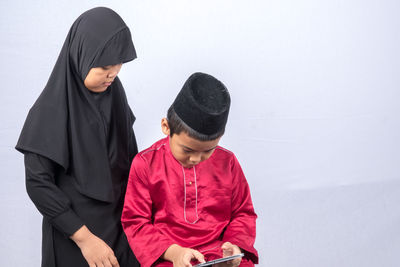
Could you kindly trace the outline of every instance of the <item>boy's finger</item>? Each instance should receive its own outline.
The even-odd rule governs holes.
[[[233,246],[232,245],[230,242],[227,242],[223,243],[224,244],[220,247],[223,249],[227,249]]]
[[[234,259],[227,262],[228,264],[228,266],[236,267],[240,265],[241,261],[241,258],[236,258],[238,259]]]
[[[196,259],[200,262],[203,263],[205,262],[204,255],[198,251],[197,250],[193,250],[193,254]]]
[[[233,249],[231,248],[226,248],[228,249],[223,249],[223,257],[232,256],[233,254]]]
[[[192,267],[192,264],[191,266],[190,262],[193,257],[193,255],[192,255],[193,253],[186,253],[183,255],[182,262],[184,267]]]

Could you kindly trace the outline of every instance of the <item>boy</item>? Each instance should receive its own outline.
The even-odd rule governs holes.
[[[194,73],[188,79],[168,111],[167,118],[163,118],[161,124],[163,133],[168,136],[137,155],[132,163],[121,221],[132,250],[143,267],[156,266],[192,266],[191,261],[203,262],[226,256],[244,253],[245,257],[232,260],[217,266],[254,266],[258,261],[258,255],[253,246],[255,239],[256,215],[254,211],[247,182],[235,155],[217,144],[224,133],[230,106],[230,96],[225,86],[212,76],[202,73]]]

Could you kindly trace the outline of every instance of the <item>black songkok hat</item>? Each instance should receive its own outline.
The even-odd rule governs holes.
[[[212,76],[204,73],[197,72],[191,75],[187,80],[172,105],[175,112],[182,121],[188,126],[199,133],[206,135],[212,135],[220,132],[224,130],[228,117],[230,105],[230,96],[228,91],[224,84]]]

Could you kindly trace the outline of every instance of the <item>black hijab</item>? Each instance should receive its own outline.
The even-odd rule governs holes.
[[[136,58],[136,54],[129,29],[119,15],[110,9],[102,7],[98,7],[87,11],[77,18],[69,32],[48,82],[41,94],[30,110],[26,120],[16,147],[22,153],[31,152],[39,154],[48,158],[62,166],[66,173],[74,178],[78,189],[81,193],[92,198],[109,202],[114,201],[109,153],[110,149],[118,154],[118,166],[129,170],[130,162],[129,142],[133,123],[135,119],[128,105],[123,87],[117,76],[109,89],[107,96],[111,98],[112,110],[112,122],[107,133],[102,116],[90,91],[84,85],[84,80],[91,68],[128,62]]]

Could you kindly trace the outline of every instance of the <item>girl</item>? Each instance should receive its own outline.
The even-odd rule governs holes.
[[[42,255],[42,267],[117,266],[139,266],[130,249],[122,230],[120,220],[130,163],[137,152],[137,146],[132,126],[135,118],[128,104],[123,87],[117,76],[122,64],[137,58],[129,29],[119,15],[107,8],[98,7],[83,13],[72,25],[48,82],[41,94],[30,110],[21,133],[16,149],[24,154],[26,173],[26,186],[28,194],[43,216]]]

